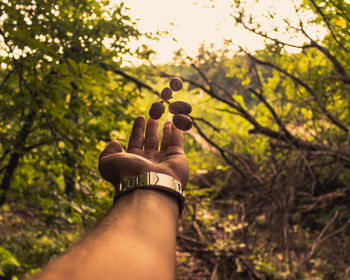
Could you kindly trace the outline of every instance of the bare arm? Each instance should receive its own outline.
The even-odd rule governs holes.
[[[116,204],[109,212],[86,237],[66,253],[49,264],[35,279],[107,279],[160,279],[164,280],[174,279],[175,267],[176,230],[179,211],[177,201],[172,195],[152,190],[136,190],[117,200]],[[186,158],[183,152],[182,143],[183,139],[182,132],[174,127],[171,123],[165,123],[161,148],[158,152],[158,121],[150,120],[147,124],[145,139],[143,136],[145,121],[144,117],[139,117],[135,121],[129,144],[128,153],[123,153],[119,142],[113,141],[102,153],[100,157],[99,169],[103,177],[114,184],[127,177],[150,171],[154,171],[170,175],[181,181],[183,186],[188,182],[188,167]]]

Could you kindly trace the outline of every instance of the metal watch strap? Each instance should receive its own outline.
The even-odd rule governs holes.
[[[120,197],[125,194],[130,192],[136,189],[141,189],[156,190],[166,192],[176,196],[179,206],[179,212],[181,217],[184,206],[185,200],[185,195],[182,187],[180,182],[174,178],[168,175],[160,173],[152,172],[148,172],[146,173],[131,177],[117,184],[116,189],[114,200],[115,201]]]

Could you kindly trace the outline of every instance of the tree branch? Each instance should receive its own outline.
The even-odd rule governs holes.
[[[2,81],[0,85],[0,91],[2,88],[6,83],[10,77],[14,70],[13,68],[11,71],[9,71]]]
[[[328,230],[334,222],[335,222],[339,215],[339,210],[337,210],[331,220],[327,223],[311,246],[311,250],[310,251],[307,255],[302,261],[300,267],[306,262],[310,260],[312,258],[316,251],[319,246],[327,240],[345,230],[350,223],[350,219],[348,219],[346,223],[343,226],[327,235],[325,235]]]
[[[153,89],[153,88],[142,81],[128,74],[121,70],[114,67],[112,67],[104,63],[100,63],[100,65],[103,69],[111,71],[116,74],[119,75],[120,75],[136,84],[139,88],[144,88],[148,90],[153,93],[159,97],[160,95],[157,91]]]
[[[332,36],[339,46],[344,50],[348,52],[350,52],[350,50],[345,47],[337,38],[330,24],[325,15],[322,11],[316,4],[314,1],[315,0],[310,0],[313,5],[318,13],[320,14],[327,26],[329,30],[330,31]]]
[[[27,152],[35,148],[42,146],[42,145],[51,144],[51,142],[47,141],[43,141],[26,147],[24,147],[24,151]]]
[[[191,116],[192,120],[199,121],[204,123],[213,129],[214,131],[219,133],[221,130],[222,129],[218,128],[214,125],[208,121],[202,118],[196,117],[192,117]]]
[[[282,73],[303,87],[312,95],[322,111],[327,117],[331,122],[343,130],[347,133],[349,132],[348,128],[338,120],[329,112],[320,98],[312,88],[301,79],[292,74],[276,65],[270,62],[264,61],[259,59],[247,52],[242,49],[246,54],[258,64],[268,66]]]
[[[342,79],[343,83],[350,83],[350,78],[347,74],[346,70],[337,58],[330,53],[329,50],[324,47],[320,45],[308,35],[304,29],[302,23],[300,29],[297,29],[302,32],[311,42],[310,44],[300,45],[291,44],[286,42],[281,41],[266,34],[260,31],[255,30],[255,29],[248,26],[242,21],[240,23],[244,28],[253,33],[257,35],[270,40],[274,42],[279,45],[287,46],[295,48],[303,49],[304,50],[310,48],[315,48],[322,52],[332,63]]]
[[[217,94],[213,89],[209,89],[198,82],[187,78],[182,77],[182,80],[191,84],[201,89],[215,99],[220,101],[234,109],[238,111],[240,116],[244,118],[255,127],[248,132],[252,134],[257,133],[262,134],[271,138],[288,143],[288,144],[300,149],[305,149],[312,152],[318,152],[324,155],[327,154],[333,157],[341,160],[345,165],[345,166],[350,167],[350,155],[347,151],[321,144],[315,144],[301,139],[297,137],[292,135],[288,136],[284,133],[272,130],[270,128],[262,126],[256,119],[235,100],[232,101]],[[207,140],[209,144],[213,143],[213,147],[217,148],[213,142],[204,135],[202,137]],[[160,77],[172,77],[164,72],[160,72]],[[224,159],[230,164],[230,160],[225,159],[226,156],[224,152]],[[223,150],[217,149],[222,155]],[[195,123],[194,123],[195,127],[199,127]],[[304,84],[303,81],[299,80]]]
[[[217,150],[218,150],[221,155],[226,162],[231,166],[240,174],[243,179],[246,179],[246,176],[245,176],[243,171],[231,161],[231,159],[225,154],[228,154],[228,151],[226,151],[219,146],[205,135],[201,129],[199,127],[195,121],[193,121],[193,123],[199,134],[202,138],[203,138],[212,146]]]

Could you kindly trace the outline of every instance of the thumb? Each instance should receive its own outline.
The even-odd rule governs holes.
[[[110,155],[116,153],[122,152],[122,147],[119,141],[113,140],[102,152],[99,157],[100,159],[108,155]]]

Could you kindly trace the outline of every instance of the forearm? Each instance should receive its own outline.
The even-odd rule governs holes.
[[[114,207],[103,219],[83,240],[64,255],[50,263],[36,279],[111,279],[174,279],[175,263],[176,229],[178,216],[178,206],[176,200],[169,195],[157,191],[137,190],[120,198]]]

